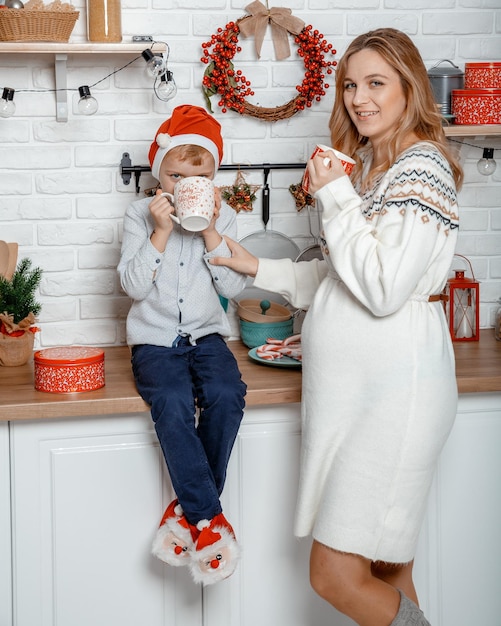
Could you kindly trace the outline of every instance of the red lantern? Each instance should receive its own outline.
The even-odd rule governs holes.
[[[455,276],[447,281],[446,290],[447,297],[446,304],[446,312],[448,319],[451,336],[453,341],[479,341],[479,283],[475,279],[470,261],[461,255],[454,255],[464,259],[468,264],[471,272],[472,278],[465,277],[465,270],[454,270]]]

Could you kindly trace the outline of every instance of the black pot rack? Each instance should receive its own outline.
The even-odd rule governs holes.
[[[267,197],[269,193],[268,178],[270,171],[276,169],[305,169],[306,163],[278,163],[274,164],[268,163],[261,164],[238,164],[221,165],[218,170],[231,170],[235,171],[242,170],[263,170],[264,176],[263,197]],[[130,153],[124,152],[120,164],[120,173],[124,184],[129,186],[133,174],[135,178],[135,185],[136,193],[139,193],[140,189],[139,181],[142,172],[151,172],[150,166],[142,165],[133,166],[130,157]]]

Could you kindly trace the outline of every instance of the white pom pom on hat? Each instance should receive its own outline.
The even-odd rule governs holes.
[[[172,138],[169,134],[165,133],[159,133],[156,138],[157,145],[161,148],[168,148],[172,140]]]

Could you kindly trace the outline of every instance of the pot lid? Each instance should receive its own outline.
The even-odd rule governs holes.
[[[288,258],[292,260],[296,259],[300,251],[298,246],[293,240],[279,232],[265,229],[245,236],[239,240],[239,243],[255,256],[264,258],[279,259]],[[253,287],[253,278],[248,278],[245,287],[236,300],[244,298],[266,299],[275,301],[285,305],[286,301],[281,295]]]
[[[99,348],[82,346],[62,346],[45,349],[35,352],[34,357],[35,362],[46,365],[53,365],[76,366],[84,365],[99,362],[104,360],[104,350]]]
[[[241,299],[238,303],[237,313],[240,318],[246,321],[257,323],[270,323],[287,321],[292,317],[291,312],[285,307],[275,302],[268,299]]]
[[[476,89],[452,89],[452,96],[480,96],[484,97],[491,96],[497,96],[497,97],[501,95],[501,89],[491,88],[485,89],[480,88]]]
[[[468,69],[500,69],[501,67],[501,62],[482,62],[478,63],[476,62],[473,62],[469,63],[465,63],[465,68]]]
[[[441,77],[446,76],[463,76],[464,72],[450,60],[444,59],[437,63],[431,68],[427,72],[429,76],[437,76]],[[449,63],[451,66],[443,66],[439,67],[441,63]]]

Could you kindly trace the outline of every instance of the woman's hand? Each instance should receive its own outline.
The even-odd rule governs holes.
[[[251,277],[255,277],[257,273],[259,263],[259,259],[246,250],[241,244],[224,235],[224,238],[232,254],[232,257],[213,257],[209,262],[214,265],[225,266],[239,273],[247,275]]]
[[[320,189],[329,183],[347,174],[346,173],[341,162],[336,156],[332,150],[317,153],[314,158],[308,161],[307,166],[310,179],[309,188],[309,192],[312,196]]]

